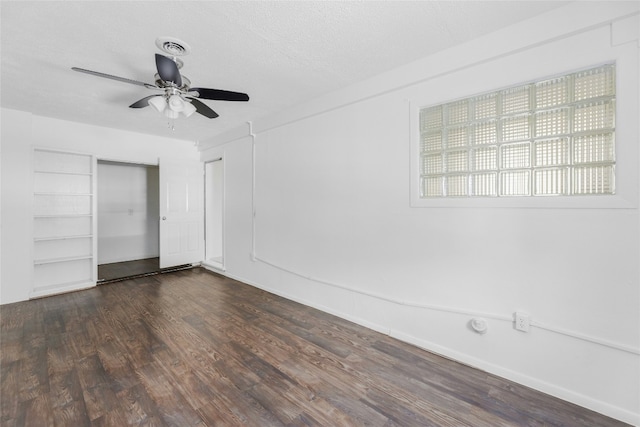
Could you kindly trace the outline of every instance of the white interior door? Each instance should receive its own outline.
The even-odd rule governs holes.
[[[202,261],[204,253],[203,164],[197,161],[182,162],[162,160],[160,164],[159,172],[160,178],[160,267],[165,268],[180,265],[194,263]]]

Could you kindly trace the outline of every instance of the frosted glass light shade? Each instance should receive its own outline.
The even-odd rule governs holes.
[[[169,107],[172,110],[176,112],[181,112],[184,108],[185,102],[177,95],[174,95],[170,96],[168,101]]]
[[[196,108],[189,102],[185,102],[184,105],[184,109],[183,107],[182,113],[187,117],[191,116],[195,111],[196,113]]]
[[[149,98],[148,104],[153,107],[156,111],[161,112],[165,109],[166,106],[166,102],[164,98],[165,97],[157,96],[150,99]]]

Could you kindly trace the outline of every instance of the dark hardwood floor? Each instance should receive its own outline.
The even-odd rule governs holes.
[[[346,321],[198,268],[112,283],[84,291],[0,306],[1,334],[1,419],[1,426],[235,426],[362,426],[616,426],[625,424],[433,354]]]

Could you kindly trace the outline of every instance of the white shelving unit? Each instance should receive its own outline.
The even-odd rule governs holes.
[[[94,217],[95,203],[94,158],[90,155],[41,149],[34,149],[33,227],[34,235],[34,271],[31,298],[94,286],[96,282],[95,261],[95,222]]]

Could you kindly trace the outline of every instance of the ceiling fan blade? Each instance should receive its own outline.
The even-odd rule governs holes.
[[[245,93],[235,92],[215,89],[201,88],[190,88],[189,92],[198,91],[198,98],[213,100],[236,101],[249,101],[249,96]]]
[[[158,88],[154,85],[126,78],[116,76],[94,71],[89,70],[76,67],[70,68],[75,71],[90,74],[96,76],[110,79],[126,83],[153,88]]]
[[[141,108],[149,106],[148,102],[150,99],[159,96],[164,96],[162,95],[152,95],[141,99],[137,101],[129,106],[131,108]]]
[[[157,70],[160,77],[163,81],[168,82],[172,82],[178,87],[182,87],[182,79],[177,65],[174,61],[169,58],[159,54],[155,54],[156,64]]]
[[[219,115],[213,110],[205,104],[200,101],[196,99],[192,98],[189,97],[193,106],[195,107],[197,112],[202,115],[203,115],[208,118],[212,119],[218,117]]]

